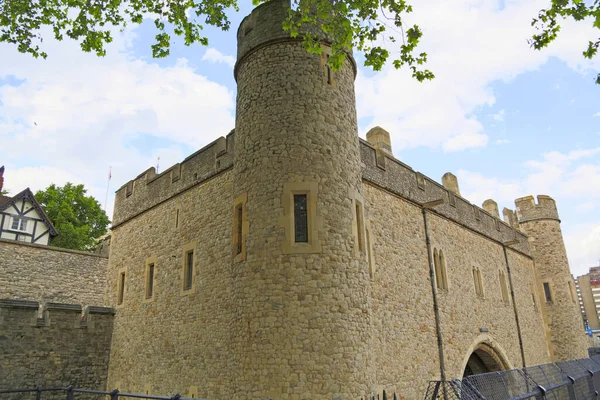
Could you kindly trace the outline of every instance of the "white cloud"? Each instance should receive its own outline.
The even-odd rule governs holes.
[[[110,209],[114,190],[155,163],[160,155],[162,171],[187,156],[191,149],[197,149],[230,131],[234,126],[234,92],[198,73],[184,59],[180,59],[170,66],[161,66],[132,58],[126,51],[131,38],[129,33],[117,35],[105,58],[82,52],[76,43],[67,41],[59,43],[47,39],[44,43],[50,55],[46,61],[17,53],[12,45],[0,45],[0,59],[9,61],[0,63],[0,78],[11,75],[22,81],[18,86],[0,85],[0,134],[2,141],[0,148],[0,159],[7,167],[5,184],[13,193],[29,186],[33,189],[41,189],[51,183],[82,182],[100,202],[104,202],[109,165],[113,167],[109,201]],[[142,143],[145,137],[156,138],[158,145]],[[32,163],[25,160],[34,160],[37,167],[23,168]]]
[[[490,114],[489,116],[493,118],[495,120],[501,122],[503,122],[505,117],[505,111],[506,110],[502,109],[500,111],[494,114]]]
[[[574,226],[571,230],[564,232],[564,237],[571,269],[573,276],[579,276],[587,273],[590,267],[596,266],[600,265],[600,220],[593,223],[588,223]]]
[[[600,117],[600,112],[596,112],[598,113],[593,114],[594,117]]]
[[[419,50],[428,52],[429,58],[427,65],[437,76],[432,82],[417,83],[409,72],[395,70],[390,64],[370,78],[359,72],[357,79],[357,97],[359,118],[374,125],[380,125],[391,133],[394,149],[399,150],[421,146],[454,150],[471,147],[473,142],[463,137],[480,137],[476,144],[481,146],[486,144],[484,127],[473,115],[479,108],[495,105],[496,97],[490,85],[498,80],[506,82],[525,72],[536,70],[551,57],[556,57],[577,72],[596,71],[600,69],[600,57],[589,61],[580,55],[588,40],[596,38],[592,24],[569,21],[563,22],[561,32],[555,43],[543,51],[533,51],[526,42],[533,32],[530,24],[531,18],[547,5],[547,0],[515,1],[505,2],[505,7],[499,11],[496,0],[465,0],[459,1],[421,0],[406,23],[417,22],[425,33]],[[361,132],[366,132],[366,127],[361,125]],[[504,118],[502,113],[496,120]]]
[[[549,194],[556,200],[561,215],[570,214],[572,219],[575,214],[585,214],[587,220],[586,224],[573,225],[563,222],[564,236],[570,265],[574,274],[579,275],[586,273],[588,268],[597,264],[600,257],[600,221],[595,210],[600,199],[600,147],[566,152],[549,152],[542,155],[541,159],[523,162],[523,175],[520,179],[504,180],[494,177],[487,177],[480,173],[463,170],[458,171],[457,175],[463,196],[476,204],[481,204],[486,199],[491,198],[499,203],[499,208],[507,207],[514,210],[514,199],[526,195]]]
[[[464,150],[470,148],[483,147],[487,144],[488,140],[487,135],[472,132],[462,134],[449,138],[443,145],[444,151],[449,152]]]
[[[228,65],[233,68],[235,64],[235,58],[232,56],[222,54],[221,52],[214,48],[208,48],[204,54],[202,58],[203,61],[208,61],[212,63],[224,63]]]
[[[501,139],[497,139],[495,142],[495,143],[500,145],[503,144],[507,144],[511,143],[511,141],[505,138]]]

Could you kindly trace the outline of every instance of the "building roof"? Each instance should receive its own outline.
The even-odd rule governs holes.
[[[34,196],[32,192],[29,188],[27,188],[13,197],[4,196],[0,195],[0,213],[6,209],[11,205],[15,204],[17,201],[24,200],[31,202],[33,206],[44,221],[44,223],[48,226],[49,232],[51,236],[57,236],[58,233],[50,220],[44,210],[37,201]]]

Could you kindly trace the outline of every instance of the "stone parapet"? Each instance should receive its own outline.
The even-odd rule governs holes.
[[[108,258],[97,254],[54,247],[31,244],[17,241],[0,239],[0,296],[6,298],[46,302],[92,304],[103,304]]]
[[[550,219],[560,221],[555,201],[551,197],[544,195],[537,195],[537,204],[533,196],[522,197],[515,200],[516,210],[519,223],[522,223],[535,220]]]
[[[78,304],[47,303],[40,307],[40,303],[26,300],[0,299],[0,337],[2,341],[2,351],[0,351],[0,370],[2,374],[0,381],[0,389],[11,389],[41,386],[46,387],[65,387],[71,384],[90,389],[105,390],[113,324],[113,310],[105,307],[83,307]]]
[[[135,179],[128,182],[116,191],[115,202],[112,225],[113,229],[125,221],[198,184],[230,168],[233,164],[234,135],[232,130],[226,137],[221,137],[189,156],[180,163],[175,164],[158,175],[153,166],[139,175]]]
[[[502,243],[516,241],[512,248],[530,256],[530,250],[526,235],[512,227],[487,211],[469,202],[430,178],[414,170],[409,166],[390,156],[386,155],[384,160],[378,159],[376,149],[366,141],[361,140],[360,147],[363,169],[363,179],[392,193],[415,203],[420,204],[440,199],[445,200],[442,205],[435,207],[435,212],[495,241]]]

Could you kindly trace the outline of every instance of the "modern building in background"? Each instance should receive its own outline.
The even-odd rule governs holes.
[[[589,268],[589,273],[578,277],[575,281],[577,289],[578,298],[584,322],[585,327],[590,329],[593,332],[597,331],[600,332],[600,320],[598,316],[598,311],[600,308],[600,266],[599,266]]]

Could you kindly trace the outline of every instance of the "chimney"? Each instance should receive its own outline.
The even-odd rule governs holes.
[[[5,168],[6,167],[2,166],[0,168],[0,192],[1,192],[3,188],[4,178],[3,176]]]
[[[488,199],[484,201],[482,206],[484,210],[485,210],[493,216],[499,218],[499,213],[498,204],[492,199]]]
[[[443,175],[442,179],[442,183],[445,188],[452,192],[461,197],[457,177],[453,174],[449,172],[448,172]]]

